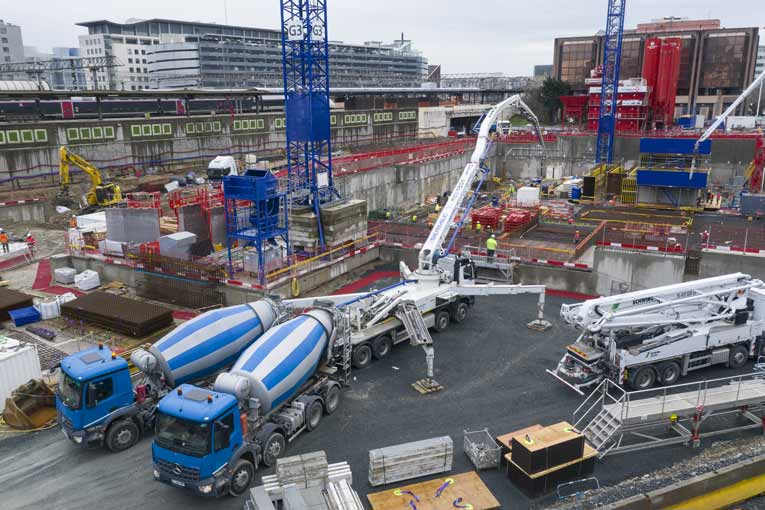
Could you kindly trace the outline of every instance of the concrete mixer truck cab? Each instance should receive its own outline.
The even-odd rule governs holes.
[[[230,371],[222,373],[216,378],[213,391],[189,385],[183,385],[163,398],[159,405],[152,454],[155,480],[192,491],[203,496],[240,495],[248,489],[259,465],[273,466],[288,444],[302,432],[315,430],[324,415],[333,413],[340,406],[341,390],[350,372],[350,336],[335,334],[335,314],[322,308],[298,316],[271,329],[242,353]]]
[[[56,401],[58,423],[66,436],[76,444],[88,447],[99,447],[106,441],[110,448],[118,450],[120,445],[133,443],[138,435],[138,429],[131,419],[126,427],[119,419],[129,413],[134,402],[133,389],[128,364],[126,360],[101,345],[67,357],[61,363]]]
[[[180,384],[203,381],[213,377],[233,364],[242,352],[270,328],[277,318],[277,312],[271,301],[261,301],[209,311],[182,324],[163,337],[146,350],[140,348],[131,354],[131,361],[139,372],[131,376],[127,361],[102,346],[71,355],[62,361],[57,399],[58,421],[65,435],[77,445],[91,448],[105,446],[114,453],[125,450],[137,443],[143,432],[153,430],[157,404],[161,398]]]

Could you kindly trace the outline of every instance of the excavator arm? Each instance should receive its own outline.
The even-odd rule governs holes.
[[[88,204],[92,206],[99,205],[111,205],[121,200],[121,192],[118,186],[108,183],[104,184],[99,170],[93,165],[79,155],[71,151],[65,146],[61,146],[59,150],[60,163],[59,167],[60,183],[62,192],[60,198],[70,201],[68,194],[69,187],[71,182],[70,173],[70,167],[74,166],[90,177],[91,184],[87,196]],[[106,190],[108,196],[100,196],[99,191]],[[59,200],[62,205],[65,200]]]

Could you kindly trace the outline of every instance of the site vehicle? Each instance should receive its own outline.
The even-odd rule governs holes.
[[[590,300],[575,304],[561,306],[561,318],[582,332],[574,344],[570,345],[555,370],[547,372],[577,391],[596,385],[606,378],[635,390],[649,389],[657,383],[668,386],[676,383],[679,378],[692,371],[719,364],[734,368],[742,367],[749,358],[765,355],[765,290],[761,281],[746,274],[736,273]]]
[[[411,344],[422,346],[426,352],[427,378],[417,382],[427,389],[442,388],[433,379],[434,347],[427,327],[442,331],[451,321],[460,322],[466,318],[476,295],[533,293],[539,295],[539,316],[528,326],[541,331],[551,326],[543,319],[544,286],[480,284],[476,280],[475,264],[469,258],[449,253],[462,224],[452,223],[459,212],[466,219],[478,192],[468,199],[476,181],[478,190],[490,171],[483,165],[491,146],[489,129],[505,111],[523,109],[533,116],[519,96],[513,96],[491,109],[484,118],[474,153],[442,210],[419,254],[418,268],[413,271],[401,262],[401,280],[393,285],[373,292],[287,300],[279,303],[285,310],[312,310],[273,327],[242,354],[231,370],[218,376],[212,390],[186,385],[171,392],[160,401],[152,454],[155,479],[204,495],[241,494],[246,490],[260,465],[271,466],[284,452],[286,445],[302,432],[316,429],[324,413],[334,413],[340,402],[342,385],[348,378],[352,367],[365,367],[373,356],[384,357],[393,344],[408,338]],[[453,229],[449,243],[444,243]]]
[[[262,300],[257,302],[209,311],[184,323],[152,345],[148,351],[140,349],[131,354],[131,360],[139,372],[134,379],[127,361],[101,345],[66,357],[61,361],[56,402],[58,422],[66,437],[76,444],[87,448],[105,447],[114,452],[130,448],[140,439],[142,431],[153,429],[157,402],[171,389],[186,382],[202,380],[231,365],[242,351],[271,327],[277,318],[277,310],[269,301]]]
[[[272,328],[242,354],[229,372],[222,373],[216,379],[213,390],[183,384],[160,401],[152,452],[155,478],[159,481],[188,489],[203,495],[216,496],[227,493],[238,496],[247,490],[259,465],[272,466],[291,440],[304,431],[315,430],[325,413],[330,414],[340,406],[341,385],[345,384],[350,371],[350,346],[338,311],[316,308]]]
[[[236,176],[240,174],[236,160],[231,156],[218,156],[210,162],[207,169],[207,176],[210,181],[222,181],[225,176]]]
[[[65,146],[61,146],[59,150],[59,164],[60,190],[56,199],[57,205],[73,206],[75,202],[70,195],[70,166],[74,166],[90,177],[91,186],[85,196],[86,201],[89,207],[114,205],[122,200],[122,194],[119,186],[110,182],[104,182],[100,172],[97,168],[82,157],[71,151]]]

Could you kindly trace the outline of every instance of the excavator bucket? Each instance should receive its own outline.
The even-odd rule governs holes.
[[[3,417],[6,424],[12,428],[23,430],[32,430],[40,428],[56,418],[55,398],[54,394],[48,386],[41,380],[31,380],[13,391],[10,397],[6,399]]]

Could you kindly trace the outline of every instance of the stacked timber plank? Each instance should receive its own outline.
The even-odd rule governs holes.
[[[97,291],[61,305],[61,312],[62,316],[95,324],[107,329],[135,337],[142,337],[157,331],[173,323],[172,310],[158,305],[146,303],[104,292]]]
[[[271,510],[278,508],[293,510],[365,510],[358,496],[351,486],[352,474],[347,462],[327,464],[325,451],[311,453],[277,460],[276,474],[262,477],[262,485],[251,490],[247,508],[254,510]]]
[[[325,452],[323,451],[318,451],[313,453],[278,459],[276,463],[276,475],[280,484],[284,486],[292,484],[302,488],[325,485],[327,480],[328,465]]]
[[[593,472],[597,451],[585,443],[584,436],[567,422],[561,422],[548,427],[525,429],[511,439],[511,451],[505,455],[510,479],[530,496],[534,497],[554,489],[559,483],[588,475]]]
[[[370,485],[378,486],[418,477],[450,471],[452,466],[453,454],[453,442],[449,435],[425,440],[388,447],[369,451],[369,473],[368,477]]]
[[[0,322],[6,321],[10,319],[10,315],[7,313],[10,311],[33,306],[33,297],[23,293],[4,288],[0,288]]]

